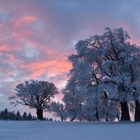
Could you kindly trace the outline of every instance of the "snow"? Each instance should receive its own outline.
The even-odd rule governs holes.
[[[65,123],[59,122],[52,122],[42,121],[44,122],[36,121],[0,121],[0,140],[130,140],[134,139],[135,140],[140,140],[140,123],[111,123],[81,122],[63,122]]]

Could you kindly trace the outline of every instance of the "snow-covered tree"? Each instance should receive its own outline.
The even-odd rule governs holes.
[[[31,81],[26,81],[17,85],[15,91],[16,89],[16,94],[14,96],[10,97],[11,103],[17,105],[15,104],[20,104],[28,106],[36,109],[37,117],[38,119],[43,120],[43,110],[45,110],[48,106],[51,101],[51,97],[52,99],[56,93],[57,94],[58,93],[57,89],[53,83],[50,83],[46,81],[29,80]]]
[[[136,104],[139,103],[138,99],[140,94],[139,90],[140,74],[138,70],[140,65],[139,66],[140,54],[140,49],[135,45],[129,44],[128,39],[130,38],[126,32],[121,28],[113,30],[109,29],[111,28],[106,28],[106,32],[102,35],[97,35],[93,36],[88,39],[80,41],[76,44],[76,48],[77,54],[69,56],[69,60],[72,62],[73,68],[70,72],[69,76],[70,78],[66,86],[65,91],[64,101],[66,105],[66,108],[70,115],[75,118],[81,118],[87,120],[94,120],[96,115],[96,119],[100,119],[98,117],[104,118],[106,120],[113,120],[117,117],[118,118],[120,112],[119,110],[121,106],[121,120],[130,120],[129,111],[127,101],[136,100]],[[118,106],[120,102],[120,107]]]
[[[67,116],[67,113],[66,113],[64,104],[54,101],[49,105],[48,111],[49,111],[54,113],[54,116],[59,117],[60,117],[61,121],[62,121],[66,120]]]
[[[71,55],[69,58],[73,65],[73,69],[70,72],[69,76],[70,78],[66,86],[64,94],[64,101],[66,106],[66,110],[67,110],[69,115],[72,120],[75,118],[79,119],[80,120],[98,120],[98,111],[97,107],[98,101],[98,85],[99,83],[98,74],[96,70],[96,65],[93,66],[96,56],[93,56],[94,52],[94,51],[92,48],[88,47],[90,42],[88,41],[90,40],[87,40],[83,41],[79,41],[76,45],[77,54],[75,55]]]
[[[111,99],[120,101],[122,111],[121,120],[130,120],[129,111],[127,101],[134,100],[139,96],[139,94],[138,87],[140,78],[138,78],[140,74],[139,71],[135,72],[138,67],[140,50],[136,45],[132,45],[129,43],[127,41],[129,37],[127,33],[121,28],[112,31],[111,29],[107,28],[107,32],[104,34],[100,40],[98,40],[103,47],[104,45],[104,49],[101,51],[105,53],[104,58],[105,58],[103,62],[99,68],[100,68],[102,79],[101,85],[104,85],[103,92],[107,92],[109,94],[109,98]],[[132,90],[137,88],[137,91]],[[136,93],[138,96],[134,97]]]
[[[71,55],[68,59],[72,62],[73,68],[70,72],[69,76],[70,78],[66,87],[64,91],[64,101],[66,106],[66,110],[68,111],[69,116],[71,120],[76,119],[76,118],[80,120],[97,120],[98,118],[98,113],[96,107],[97,107],[97,103],[92,101],[96,99],[96,94],[92,94],[92,93],[96,93],[97,87],[97,86],[92,83],[96,83],[95,78],[94,68],[93,67],[87,56],[91,53],[90,48],[87,48],[88,43],[87,39],[86,41],[79,41],[76,45],[77,54],[75,55]]]

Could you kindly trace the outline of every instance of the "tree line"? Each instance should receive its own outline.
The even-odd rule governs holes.
[[[131,44],[129,40],[130,38],[127,32],[120,28],[112,30],[110,28],[106,28],[105,34],[91,36],[90,38],[80,41],[75,45],[76,53],[69,56],[69,60],[72,64],[72,68],[68,75],[69,79],[65,87],[61,92],[64,96],[62,103],[56,102],[53,99],[54,96],[59,93],[56,87],[53,83],[46,81],[40,81],[34,80],[26,81],[17,85],[15,90],[16,94],[9,98],[12,104],[20,104],[29,106],[36,109],[37,118],[43,121],[43,111],[47,111],[52,112],[56,115],[60,117],[62,121],[64,120],[75,121],[73,120],[86,121],[115,121],[116,119],[119,121],[130,121],[130,114],[131,110],[134,110],[134,121],[140,121],[140,59],[140,48],[134,44]]]
[[[0,111],[0,120],[20,120],[21,122],[21,120],[25,121],[26,119],[26,121],[30,120],[28,121],[33,120],[37,120],[37,117],[34,116],[30,113],[25,113],[27,112],[20,113],[18,110],[17,112],[13,111],[9,111],[8,109],[3,109],[5,110]],[[55,121],[57,120],[53,120],[52,118],[47,118],[43,117],[43,120],[50,121]]]
[[[7,110],[9,109],[5,109],[1,111],[0,112],[0,120],[36,120],[36,117],[32,116],[31,113],[28,113],[28,115],[25,111],[21,116],[21,114],[18,110],[17,112],[11,111]]]

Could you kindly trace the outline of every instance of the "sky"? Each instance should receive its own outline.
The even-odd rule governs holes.
[[[133,43],[140,44],[140,0],[0,0],[0,110],[6,108],[15,110],[21,108],[27,110],[21,106],[13,107],[9,104],[8,97],[14,94],[16,92],[14,90],[16,85],[26,80],[34,79],[43,80],[54,82],[59,89],[63,88],[68,78],[67,75],[71,67],[71,63],[67,60],[68,56],[75,52],[74,45],[76,42],[82,39],[85,39],[93,35],[103,33],[106,27],[115,28],[121,27],[128,32]]]

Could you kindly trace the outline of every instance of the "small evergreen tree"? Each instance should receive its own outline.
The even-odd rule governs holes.
[[[30,112],[27,117],[27,120],[32,120],[32,116]]]
[[[19,111],[17,111],[16,116],[16,120],[21,120],[21,116]]]
[[[24,112],[22,118],[23,120],[27,120],[27,114],[28,113]]]

